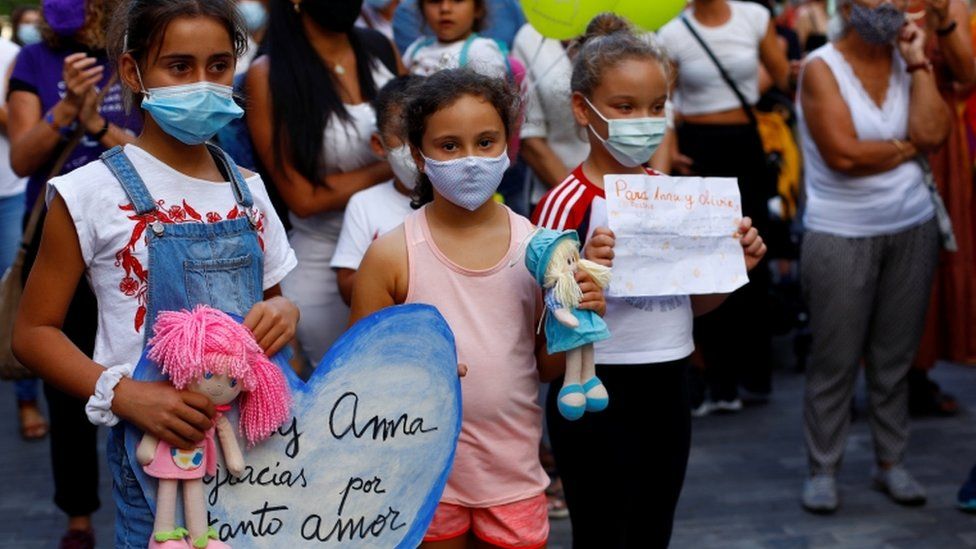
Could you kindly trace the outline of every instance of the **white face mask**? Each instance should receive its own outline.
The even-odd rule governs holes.
[[[433,160],[424,156],[425,163],[424,170],[436,191],[447,200],[472,212],[485,203],[493,196],[501,182],[503,175],[510,165],[507,150],[497,157],[468,156],[446,161]]]
[[[410,146],[405,144],[396,148],[387,150],[387,160],[397,180],[408,188],[413,188],[418,178],[419,172],[410,150]]]
[[[616,119],[607,119],[584,95],[584,100],[597,115],[607,123],[608,135],[606,139],[600,136],[592,126],[587,125],[591,132],[604,146],[609,153],[622,165],[628,167],[636,167],[648,161],[663,140],[667,127],[667,117],[651,117]]]

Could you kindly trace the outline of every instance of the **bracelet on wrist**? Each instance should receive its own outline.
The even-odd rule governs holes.
[[[946,26],[935,30],[935,34],[940,37],[945,37],[951,34],[957,27],[957,22],[954,20]]]
[[[906,68],[906,72],[913,73],[919,70],[923,70],[930,73],[932,72],[932,65],[930,61],[926,59],[926,60],[920,62],[908,64]]]
[[[64,125],[59,124],[55,117],[54,109],[52,108],[43,117],[44,122],[53,130],[63,137],[67,137],[76,128],[76,123],[73,119],[71,123]]]
[[[107,118],[103,118],[103,123],[101,127],[97,132],[90,134],[91,138],[96,141],[101,141],[105,136],[108,133],[110,124]]]

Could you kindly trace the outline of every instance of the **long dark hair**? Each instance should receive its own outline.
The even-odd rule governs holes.
[[[120,0],[87,0],[85,6],[85,24],[73,37],[62,37],[54,32],[47,23],[43,8],[41,12],[42,16],[39,27],[44,43],[53,49],[60,49],[76,43],[96,51],[106,49],[106,32],[109,27],[109,22],[114,13],[118,13]]]
[[[406,117],[406,127],[408,140],[415,149],[420,150],[429,117],[440,110],[448,107],[460,98],[467,95],[482,98],[491,104],[503,121],[507,140],[511,138],[521,111],[521,101],[519,93],[504,79],[485,76],[467,68],[440,70],[410,89],[411,100],[407,106]],[[426,173],[420,173],[412,195],[411,207],[418,209],[433,200],[433,186]]]
[[[116,11],[111,23],[108,36],[108,54],[115,67],[116,72],[119,73],[118,60],[125,53],[129,53],[143,69],[147,66],[149,52],[158,47],[170,23],[179,17],[210,17],[218,21],[226,30],[231,41],[235,56],[239,58],[247,48],[247,37],[245,28],[232,0],[129,0]],[[127,107],[133,100],[130,90],[123,86]],[[141,97],[134,98],[136,102],[141,102]]]
[[[352,120],[342,101],[330,71],[313,47],[304,30],[301,14],[295,11],[289,0],[271,0],[267,47],[270,65],[269,78],[273,126],[273,152],[275,159],[275,168],[282,171],[286,157],[299,173],[314,184],[325,185],[320,176],[325,159],[323,148],[324,130],[331,117],[336,114],[342,122]],[[347,34],[355,56],[361,94],[365,101],[372,101],[376,96],[377,88],[372,76],[374,58],[367,50],[354,30],[350,30]],[[314,0],[319,1],[341,1],[337,0]]]

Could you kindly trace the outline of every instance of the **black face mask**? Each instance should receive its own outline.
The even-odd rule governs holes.
[[[347,32],[352,29],[361,12],[363,0],[303,0],[300,5],[300,9],[306,13],[321,27],[332,32]]]

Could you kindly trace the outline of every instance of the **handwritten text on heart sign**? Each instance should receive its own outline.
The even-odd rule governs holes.
[[[747,279],[741,246],[735,235],[741,215],[741,200],[735,179],[628,175],[608,175],[604,178],[609,225],[616,235],[613,281],[608,293],[613,296],[632,297],[728,293],[745,284]]]
[[[322,547],[391,548],[414,548],[421,542],[437,506],[452,464],[461,422],[461,400],[453,333],[441,315],[430,305],[412,304],[389,307],[357,322],[333,346],[306,382],[298,378],[279,355],[273,358],[287,376],[292,393],[292,419],[267,440],[245,451],[245,468],[239,477],[230,474],[219,456],[217,474],[204,480],[210,525],[233,549]],[[133,466],[149,504],[155,501],[155,481]],[[158,368],[143,359],[135,375],[158,375]],[[127,441],[131,457],[141,434],[135,432]],[[236,407],[226,414],[232,425],[238,424]]]

